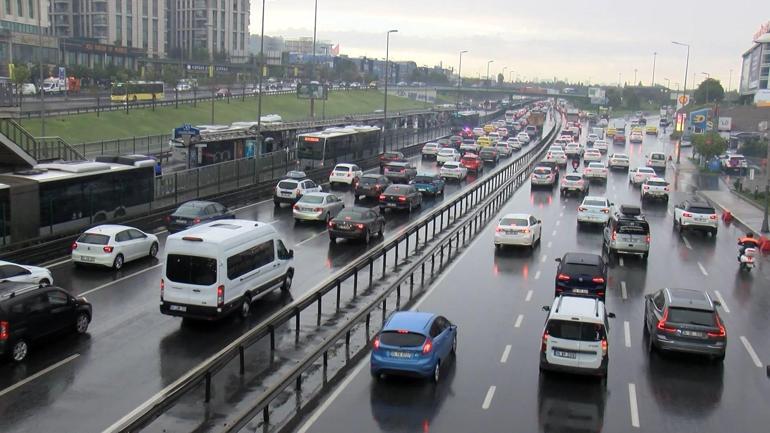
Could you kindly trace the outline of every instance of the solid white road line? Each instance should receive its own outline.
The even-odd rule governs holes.
[[[85,296],[110,286],[124,280],[129,279],[153,269],[157,268],[163,265],[163,262],[157,264],[139,271],[131,274],[112,281],[96,287],[86,291],[78,294],[78,296]]]
[[[324,234],[328,232],[327,231],[324,231],[317,233],[310,237],[296,244],[296,246],[299,246],[311,241]]]
[[[527,293],[525,298],[525,302],[530,302],[533,294],[533,290],[529,290]],[[535,276],[539,276],[539,274],[538,274]],[[537,272],[539,273],[539,271]]]
[[[71,256],[70,258],[58,261],[53,263],[47,264],[48,263],[43,263],[38,266],[44,267],[51,268],[62,265],[63,264],[71,262]]]
[[[504,351],[500,360],[500,363],[506,363],[508,359],[512,346],[510,345],[506,345],[504,349]]]
[[[625,346],[628,348],[632,347],[631,346],[630,328],[630,324],[628,321],[624,321],[624,328]]]
[[[636,428],[640,428],[639,420],[638,405],[637,403],[636,388],[634,383],[628,383],[629,396],[630,414],[632,427]]]
[[[673,211],[672,213],[671,209],[667,209],[667,212],[669,216],[673,216]]]
[[[557,220],[555,224],[555,226],[559,226],[560,224],[560,220]]]
[[[46,374],[51,371],[73,360],[80,356],[79,352],[72,355],[42,370],[0,391],[0,398],[7,394],[36,379],[41,376]]]
[[[535,275],[534,279],[536,280],[540,278],[541,274],[541,272],[542,271],[538,270]]]
[[[740,339],[756,367],[761,368],[762,364],[758,356],[754,350],[752,346],[748,340],[745,336],[740,336]]]
[[[708,273],[702,264],[698,261],[697,264],[701,272],[704,276],[708,276]]]
[[[621,295],[623,300],[627,299],[627,288],[626,283],[625,281],[621,281]]]
[[[556,236],[557,231],[555,230],[552,231],[552,236]]]
[[[547,255],[543,255],[541,258],[541,262],[544,263],[547,259]]]
[[[523,314],[519,314],[515,322],[514,326],[515,328],[519,328],[520,327],[524,317]]]
[[[547,248],[551,248],[552,246],[552,241],[549,241],[547,244]]]
[[[487,392],[482,405],[482,409],[485,410],[489,409],[490,406],[497,386],[490,386],[490,387]]]
[[[720,302],[722,308],[726,313],[730,313],[730,310],[721,294],[718,290],[714,291],[718,301]]]
[[[689,241],[686,236],[683,235],[682,238],[685,245],[689,250],[692,250],[692,247]]]
[[[560,218],[564,216],[564,212],[560,212],[559,216]]]
[[[619,257],[619,266],[624,267],[624,259],[623,257]]]

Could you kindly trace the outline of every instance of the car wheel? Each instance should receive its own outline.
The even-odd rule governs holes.
[[[293,279],[293,272],[294,271],[290,270],[285,274],[283,282],[281,286],[281,290],[286,291],[290,290],[292,285]]]
[[[249,317],[250,311],[251,298],[249,294],[247,293],[242,297],[240,313],[241,318],[245,319]]]
[[[276,200],[274,200],[274,206],[276,207],[280,207],[280,202]]]
[[[645,262],[648,260],[649,254],[650,253],[644,253],[642,256],[642,261]]]
[[[330,213],[328,213],[325,215],[325,219],[324,219],[326,224],[328,225],[329,221],[330,223],[331,218]]]
[[[113,269],[118,270],[122,269],[124,262],[124,258],[122,254],[118,254],[115,259],[113,263]]]
[[[368,229],[367,229],[365,233],[364,242],[367,244],[371,243],[370,242],[370,233]],[[410,210],[411,212],[411,207]]]
[[[49,280],[45,278],[39,281],[39,287],[46,287],[50,285],[51,284]]]
[[[28,352],[28,346],[25,340],[19,339],[13,344],[12,349],[10,353],[11,355],[11,359],[15,362],[21,362],[25,360],[27,356]]]
[[[82,312],[77,315],[75,325],[75,331],[79,334],[86,334],[90,321],[89,317],[86,313]]]
[[[149,257],[154,258],[157,256],[158,250],[158,244],[157,242],[153,242],[153,243],[151,246],[149,253]]]
[[[438,383],[440,379],[440,361],[437,361],[434,367],[433,371],[432,378],[433,383]]]
[[[678,229],[680,234],[682,234],[684,230],[684,228],[682,224],[681,219],[678,224]]]
[[[455,335],[453,339],[451,350],[452,354],[455,354],[456,356],[457,348],[457,335]]]

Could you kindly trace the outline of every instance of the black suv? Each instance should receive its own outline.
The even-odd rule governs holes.
[[[566,253],[563,257],[555,259],[558,263],[555,284],[555,296],[566,294],[581,296],[598,297],[601,301],[605,301],[607,282],[607,268],[601,256],[595,254],[583,253]]]
[[[87,330],[92,317],[92,305],[84,298],[75,298],[63,289],[53,286],[41,287],[24,283],[2,282],[0,286],[0,356],[5,355],[16,362],[22,362],[27,356],[30,343],[43,337],[65,331],[72,331],[83,335]]]

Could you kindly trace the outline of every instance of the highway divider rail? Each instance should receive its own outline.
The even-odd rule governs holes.
[[[491,174],[456,197],[422,217],[342,269],[330,276],[316,287],[241,336],[105,430],[105,432],[139,432],[165,416],[174,419],[175,428],[179,428],[179,419],[170,413],[183,398],[186,405],[193,401],[194,411],[184,410],[184,425],[190,424],[190,431],[208,431],[237,432],[249,425],[249,431],[271,431],[296,423],[306,406],[318,399],[329,386],[339,380],[350,367],[367,353],[374,320],[378,330],[391,312],[406,307],[423,292],[456,255],[485,225],[526,180],[537,162],[559,132],[561,117],[556,115],[556,125],[528,152],[500,167]],[[295,351],[322,328],[323,305],[334,305],[334,313],[340,316],[342,295],[358,310],[353,318],[344,322],[333,334],[324,336],[302,359],[286,369],[267,369],[270,373],[280,377],[268,385],[255,383],[255,377],[246,377],[249,348],[258,347],[267,352],[271,367],[280,350]],[[219,373],[225,370],[238,372],[240,386],[252,390],[259,388],[259,396],[235,404],[233,396],[218,396],[220,407],[212,408],[212,383],[219,379],[230,385],[226,391],[232,391],[231,376]],[[276,405],[288,405],[287,393],[295,393],[296,399],[290,413],[280,420],[271,420]],[[331,357],[344,351],[342,367],[330,374]],[[315,314],[315,327],[303,330],[299,319]],[[371,296],[377,281],[395,277],[375,297]],[[311,375],[319,372],[323,375],[319,383],[314,389],[306,383]],[[362,338],[362,343],[351,354],[352,340],[357,336]],[[355,304],[367,299],[373,299],[361,308]],[[201,416],[200,420],[190,419],[191,413]],[[276,346],[282,342],[288,347],[281,349]],[[257,355],[253,362],[265,361]],[[381,317],[377,317],[377,310],[381,310]]]

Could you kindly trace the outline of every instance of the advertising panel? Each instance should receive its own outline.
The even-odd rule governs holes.
[[[328,96],[328,88],[320,83],[314,82],[308,83],[299,83],[297,86],[297,95],[298,99],[315,99],[326,100]]]
[[[698,133],[704,132],[708,129],[709,119],[711,115],[709,107],[703,109],[697,110],[690,113],[690,125],[693,132]]]
[[[748,54],[743,57],[742,69],[741,73],[740,82],[740,93],[744,93],[748,92],[749,75],[751,62],[751,56],[752,55]]]
[[[750,65],[748,81],[748,90],[754,90],[758,89],[759,85],[760,70],[761,46],[762,45],[758,45],[752,52],[750,56]]]

